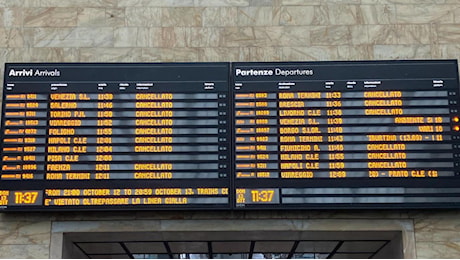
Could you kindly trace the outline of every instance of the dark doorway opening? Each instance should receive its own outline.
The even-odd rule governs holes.
[[[215,231],[191,232],[170,231],[165,232],[80,232],[64,233],[64,241],[63,258],[96,258],[169,259],[274,259],[278,258],[285,259],[332,259],[337,258],[341,259],[404,258],[403,254],[402,237],[401,231],[264,231],[233,232],[229,231],[219,232]]]

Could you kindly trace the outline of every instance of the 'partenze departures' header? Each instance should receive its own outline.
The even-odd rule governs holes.
[[[5,64],[1,127],[0,211],[37,210],[103,210],[210,209],[215,210],[343,208],[460,208],[460,97],[457,62],[452,60],[428,60],[422,61],[291,62],[245,63],[36,63]]]
[[[244,77],[245,76],[274,76],[272,75],[279,76],[310,76],[314,73],[312,69],[283,69],[279,68],[271,69],[244,69],[236,68],[235,71],[235,75],[236,77],[240,76]]]

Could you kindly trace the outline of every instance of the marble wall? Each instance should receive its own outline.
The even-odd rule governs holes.
[[[426,59],[447,58],[458,59],[460,55],[460,3],[456,0],[237,0],[0,0],[0,60],[7,62],[33,61],[72,62],[99,62],[218,61],[343,60],[374,59]]]
[[[460,0],[454,0],[0,0],[0,72],[2,76],[5,62],[120,62],[283,61],[414,59],[460,59]],[[305,212],[296,213],[295,219],[328,219],[333,223],[334,219],[400,219],[413,223],[416,258],[458,258],[460,254],[460,210],[425,211]],[[0,214],[0,258],[50,258],[51,230],[53,222],[74,219],[78,220],[113,219],[132,219],[132,214],[114,214],[109,213],[87,214],[17,213],[13,214]],[[245,213],[245,218],[262,218],[285,217],[284,213]],[[182,212],[170,218],[191,218],[195,213]],[[142,213],[142,218],[150,218],[152,213]]]

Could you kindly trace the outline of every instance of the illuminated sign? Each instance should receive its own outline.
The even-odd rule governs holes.
[[[218,208],[225,209],[230,207],[229,188],[231,179],[230,168],[231,130],[229,116],[228,77],[229,63],[203,63],[199,64],[7,64],[4,86],[2,128],[3,137],[0,188],[0,208],[6,210],[78,209],[123,208],[140,209],[173,208]]]
[[[457,62],[449,60],[441,61],[372,61],[338,62],[248,63],[83,64],[6,64],[3,94],[1,134],[0,211],[26,210],[177,209],[247,209],[460,207],[460,99]]]
[[[232,63],[232,69],[235,141],[234,170],[235,207],[240,209],[253,208],[339,208],[442,207],[458,207],[460,203],[460,135],[458,71],[456,61],[428,61],[368,62],[275,63]]]

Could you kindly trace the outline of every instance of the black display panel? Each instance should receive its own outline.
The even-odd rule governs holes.
[[[6,64],[3,93],[1,134],[0,211],[32,210],[96,210],[213,209],[234,210],[257,209],[374,208],[447,208],[460,206],[460,105],[457,60],[426,61],[293,62],[289,63],[174,63],[138,64],[116,63]]]
[[[176,63],[170,64],[6,64],[3,97],[0,197],[0,207],[4,210],[87,209],[117,209],[197,208],[230,209],[229,189],[231,180],[230,167],[231,128],[229,119],[228,63],[209,63],[187,64]]]
[[[457,61],[369,61],[363,62],[275,63],[233,63],[232,69],[234,108],[234,144],[236,208],[250,209],[259,208],[349,208],[458,207],[460,203],[460,144],[459,93]]]

